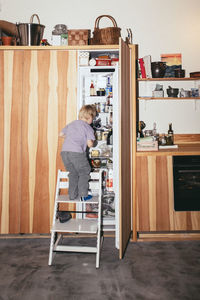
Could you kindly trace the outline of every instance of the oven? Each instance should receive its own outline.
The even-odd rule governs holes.
[[[200,155],[194,155],[190,156],[173,156],[173,171],[174,193],[174,207],[175,211],[200,211]]]

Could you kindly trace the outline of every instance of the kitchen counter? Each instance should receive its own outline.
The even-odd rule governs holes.
[[[172,149],[160,149],[157,151],[146,151],[136,152],[136,156],[155,156],[176,155],[200,155],[200,143],[196,143],[198,144],[178,144],[178,148]]]

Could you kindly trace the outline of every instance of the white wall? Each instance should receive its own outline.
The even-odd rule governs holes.
[[[66,24],[69,29],[87,28],[93,30],[96,17],[103,14],[110,14],[116,19],[118,26],[122,28],[122,37],[127,37],[126,28],[131,28],[133,33],[133,43],[139,44],[139,57],[149,54],[152,56],[152,61],[160,60],[160,53],[182,53],[182,64],[187,76],[193,71],[200,71],[200,60],[199,56],[200,52],[200,0],[125,0],[121,1],[111,0],[70,0],[59,0],[55,1],[49,0],[36,0],[32,1],[24,0],[0,0],[0,19],[12,22],[29,22],[31,15],[36,12],[39,16],[42,24],[46,26],[45,30],[44,37],[50,40],[52,30],[56,24]],[[161,131],[166,130],[169,121],[173,122],[175,132],[182,132],[186,130],[190,132],[196,132],[200,133],[200,108],[199,101],[195,104],[190,105],[190,110],[187,105],[175,104],[175,109],[167,108],[165,103],[154,103],[141,105],[141,113],[140,117],[148,124],[150,129],[152,122],[156,120]],[[172,110],[171,119],[160,117],[165,109]],[[99,24],[103,27],[111,23],[103,19]],[[187,115],[183,122],[182,115]],[[192,116],[195,112],[195,118]]]

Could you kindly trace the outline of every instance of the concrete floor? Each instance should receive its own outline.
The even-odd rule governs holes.
[[[142,299],[161,300],[195,300],[200,299],[200,241],[172,242],[154,242],[130,243],[127,249],[124,260],[118,260],[118,252],[114,247],[114,238],[105,238],[102,251],[100,265],[100,269],[95,268],[95,254],[60,253],[56,254],[54,265],[48,266],[49,238],[36,238],[4,239],[0,238],[0,300],[62,300],[66,299],[73,300],[119,300],[134,299],[138,300]]]

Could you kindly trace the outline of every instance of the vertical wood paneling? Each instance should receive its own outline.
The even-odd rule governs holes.
[[[49,185],[49,203],[50,211],[49,218],[49,223],[51,223],[53,214],[54,200],[55,187],[56,177],[56,159],[58,143],[58,98],[57,94],[58,80],[57,57],[57,51],[50,51],[50,57],[49,80],[49,88],[48,111],[48,122],[47,126],[48,130],[47,134],[48,140],[48,149],[49,171],[49,179],[48,177]]]
[[[0,116],[1,117],[0,124],[1,144],[0,153],[1,162],[0,179],[0,214],[1,218],[0,227],[0,233],[48,233],[50,230],[50,223],[52,216],[56,179],[58,168],[64,169],[60,156],[61,147],[63,140],[58,138],[59,131],[69,122],[77,118],[77,68],[76,51],[48,51],[46,50],[0,51],[0,84],[1,89],[0,102],[1,107]]]
[[[33,232],[36,233],[40,232],[45,233],[49,232],[49,172],[48,149],[47,136],[48,130],[47,126],[48,122],[48,109],[49,87],[49,79],[50,55],[50,51],[38,51],[37,54],[38,81],[38,139],[36,161],[36,177],[34,197],[34,205],[33,228]]]
[[[156,213],[157,209],[156,204],[156,157],[154,156],[149,156],[148,159],[148,170],[149,196],[149,215],[150,231],[156,231]]]
[[[22,195],[21,212],[22,210],[21,225],[20,232],[25,233],[33,233],[33,223],[34,201],[34,195],[36,176],[36,155],[37,151],[38,131],[38,95],[37,91],[38,81],[37,56],[37,51],[24,51],[24,71],[23,94],[23,102],[22,113],[23,117],[22,128],[22,158],[23,156],[22,165],[22,170],[23,174],[22,179]]]
[[[4,155],[3,162],[4,160],[2,179],[3,184],[2,189],[2,201],[1,222],[1,233],[9,233],[9,207],[10,187],[9,183],[10,179],[10,138],[11,122],[12,100],[12,89],[13,67],[13,51],[5,51],[4,54],[4,95],[3,93],[4,101],[4,146]]]
[[[160,230],[170,230],[169,219],[169,205],[168,201],[169,197],[168,192],[168,183],[167,164],[166,157],[164,156],[157,156],[156,159],[156,221],[156,227]]]
[[[64,126],[77,118],[77,59],[77,51],[57,51],[58,77],[58,134]],[[63,142],[63,138],[58,138],[57,160],[57,164],[56,173],[58,169],[65,170],[60,154],[62,147]],[[75,210],[75,205],[73,204],[65,205],[60,203],[60,209],[64,210],[67,209]],[[51,220],[52,222],[52,217]]]
[[[191,212],[190,215],[191,213],[191,217],[192,229],[195,230],[199,230],[200,228],[200,212]]]
[[[67,82],[65,83],[67,86],[67,107],[66,114],[67,112],[66,122],[67,124],[72,121],[76,119],[77,119],[77,83],[78,79],[77,74],[77,58],[76,51],[68,51],[68,56],[69,56],[68,60],[67,75]]]
[[[148,166],[147,157],[137,157],[137,198],[138,206],[139,222],[139,226],[138,231],[148,231],[150,230],[149,211],[149,183],[148,178],[149,180],[148,173]]]
[[[12,84],[11,88],[12,92],[12,99],[10,127],[10,150],[9,173],[9,192],[10,190],[9,199],[9,233],[18,233],[20,229],[20,214],[21,192],[21,160],[22,162],[21,153],[21,143],[22,137],[21,133],[22,117],[21,111],[22,105],[22,96],[23,74],[22,70],[23,66],[22,64],[23,60],[23,52],[15,51],[13,53],[13,65]],[[6,102],[6,96],[5,99]]]
[[[169,204],[169,216],[170,226],[170,230],[173,231],[175,230],[174,221],[174,204],[173,187],[173,167],[172,156],[167,156],[167,168],[168,186],[168,194],[169,200],[168,198]]]

